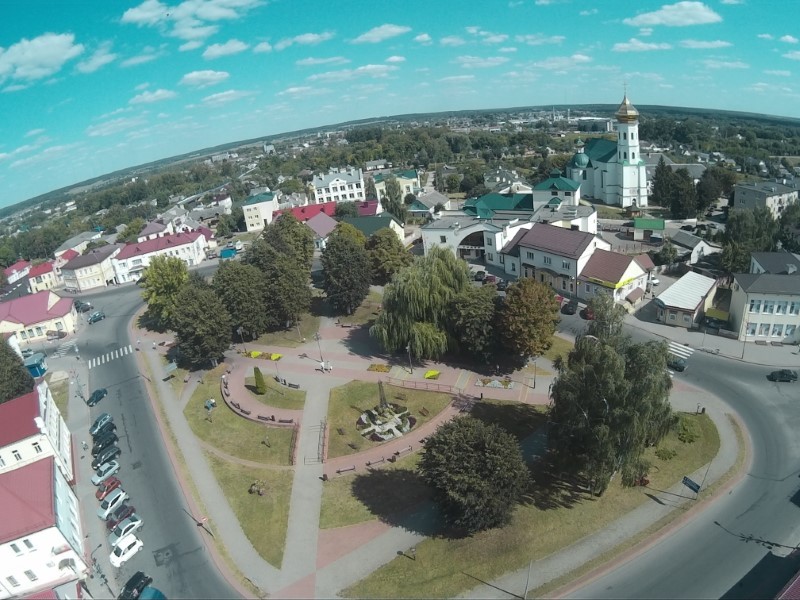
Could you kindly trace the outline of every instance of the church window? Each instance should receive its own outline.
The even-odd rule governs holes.
[[[587,172],[585,171],[584,170],[582,176],[583,180],[586,180],[587,178]]]
[[[632,141],[635,137],[635,132],[631,132],[631,139]]]
[[[635,160],[635,152],[632,152],[631,155],[631,159],[634,160]]]
[[[623,133],[623,139],[627,139],[627,133]]]
[[[624,152],[624,158],[627,159],[627,152]]]

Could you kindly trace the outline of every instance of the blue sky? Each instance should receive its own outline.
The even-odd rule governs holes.
[[[407,0],[401,4],[356,0],[160,0],[99,2],[63,0],[30,0],[0,4],[0,186],[3,206],[110,171],[222,143],[355,119],[406,113],[548,104],[619,103],[626,82],[632,103],[715,108],[800,117],[800,24],[784,7],[766,10],[762,0],[595,2],[560,0]]]

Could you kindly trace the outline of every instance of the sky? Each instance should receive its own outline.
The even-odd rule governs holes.
[[[28,0],[0,4],[0,207],[106,173],[215,145],[351,120],[409,113],[556,104],[615,104],[622,100],[624,85],[634,106],[651,104],[721,109],[800,117],[800,22],[788,5],[766,11],[764,0],[593,2],[570,0],[408,0],[401,3],[354,0],[146,0],[142,1]]]

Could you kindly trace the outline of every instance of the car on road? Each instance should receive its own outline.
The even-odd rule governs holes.
[[[90,325],[91,324],[98,322],[105,319],[106,316],[104,312],[100,311],[94,311],[89,317],[87,321]]]
[[[91,479],[93,485],[98,486],[102,484],[118,472],[120,467],[119,463],[115,459],[100,465],[96,469],[95,474]]]
[[[793,382],[797,381],[798,377],[797,371],[793,370],[786,369],[782,369],[771,372],[768,376],[768,379],[775,382]]]
[[[111,476],[99,485],[95,495],[97,499],[101,501],[107,496],[114,490],[121,486],[121,482],[116,476]]]
[[[153,582],[153,578],[138,570],[126,583],[119,596],[119,599],[124,600],[134,600],[138,599],[144,589]]]
[[[109,532],[112,530],[121,522],[135,513],[135,507],[128,504],[123,504],[110,514],[106,521],[106,525]]]
[[[101,465],[117,458],[121,453],[120,447],[113,445],[102,450],[94,459],[91,464],[92,468],[96,470]]]
[[[503,279],[499,279],[496,284],[498,292],[499,291],[507,291],[508,287],[509,284],[507,280]]]
[[[496,284],[498,280],[498,279],[495,275],[487,274],[484,278],[482,282],[483,285],[490,284]]]
[[[92,436],[94,441],[95,442],[105,435],[116,431],[116,425],[112,420],[106,423]]]
[[[109,423],[113,422],[113,417],[107,413],[101,413],[95,420],[90,428],[90,433],[93,437],[97,435],[101,429]]]
[[[88,312],[93,309],[93,305],[88,302],[84,302],[80,300],[74,300],[74,306],[77,312],[82,313]]]
[[[661,285],[659,284],[661,283],[659,279],[655,277],[654,277],[649,280],[650,285],[654,287]]]
[[[102,399],[106,397],[108,393],[107,389],[101,388],[94,391],[87,402],[88,406],[94,406],[99,403]]]
[[[668,356],[667,364],[668,368],[678,372],[683,372],[687,368],[688,364],[685,358],[672,355]]]
[[[137,531],[142,528],[144,523],[138,515],[132,514],[117,525],[111,532],[108,537],[109,543],[112,547],[118,545],[120,541],[128,535]]]
[[[95,457],[99,454],[106,448],[112,445],[117,443],[119,440],[118,436],[113,432],[109,432],[104,435],[96,439],[91,452],[93,457]]]
[[[587,306],[587,307],[582,310],[584,311],[581,311],[581,315],[584,319],[589,320],[594,320],[594,313],[591,307]]]
[[[577,304],[573,302],[568,302],[563,305],[561,312],[566,315],[572,315],[576,314],[577,310]]]
[[[132,533],[121,540],[111,553],[109,559],[112,566],[119,568],[143,548],[143,542]]]
[[[479,281],[482,282],[486,277],[486,271],[482,270],[480,270],[475,273],[474,278],[475,281]]]
[[[105,498],[101,502],[97,512],[98,517],[103,520],[106,520],[113,511],[118,507],[123,504],[126,499],[128,499],[128,494],[120,487],[113,491]]]

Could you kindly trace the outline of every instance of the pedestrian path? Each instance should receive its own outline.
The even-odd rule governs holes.
[[[65,342],[58,347],[51,355],[52,358],[60,358],[64,356],[69,352],[73,350],[77,343],[77,339],[72,339],[66,342]]]
[[[130,344],[91,359],[88,363],[88,368],[91,369],[103,365],[116,359],[124,357],[133,353],[133,348]]]
[[[687,345],[678,343],[673,341],[669,341],[668,346],[668,351],[672,354],[678,357],[683,359],[688,360],[694,352],[694,349]]]

